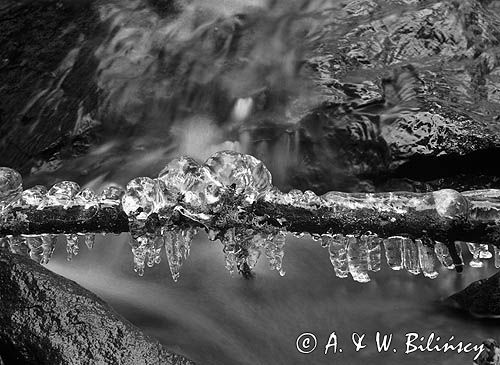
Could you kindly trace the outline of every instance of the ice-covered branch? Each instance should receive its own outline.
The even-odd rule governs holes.
[[[310,191],[302,192],[295,189],[285,194],[272,186],[271,175],[265,166],[252,156],[225,151],[214,155],[202,165],[186,157],[171,161],[156,179],[142,177],[131,180],[125,190],[115,187],[108,188],[98,195],[69,181],[56,184],[49,190],[40,186],[22,191],[20,176],[15,171],[3,168],[0,172],[0,236],[8,237],[11,251],[23,251],[23,241],[33,257],[43,262],[48,260],[54,244],[53,235],[59,233],[67,235],[68,258],[78,252],[78,235],[86,235],[86,243],[92,247],[92,233],[131,232],[135,268],[141,275],[146,264],[152,266],[160,260],[161,247],[165,246],[173,277],[177,278],[180,266],[189,253],[189,242],[198,228],[206,229],[211,239],[219,238],[223,242],[227,269],[248,273],[255,264],[262,248],[273,267],[281,272],[285,232],[308,233],[328,247],[337,275],[344,277],[349,272],[358,281],[369,281],[367,270],[380,268],[380,248],[384,246],[389,267],[397,270],[403,267],[414,274],[422,270],[427,277],[436,276],[435,257],[447,267],[460,269],[463,263],[459,241],[465,241],[473,256],[471,266],[482,266],[480,259],[491,257],[487,244],[494,245],[496,265],[500,265],[500,243],[499,226],[500,190],[484,190],[461,193],[448,189],[422,194],[405,192],[353,194],[332,192],[319,196]]]

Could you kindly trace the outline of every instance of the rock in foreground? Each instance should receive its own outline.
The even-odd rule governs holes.
[[[64,278],[46,269],[27,258],[10,254],[0,250],[0,363],[11,364],[178,364],[194,364],[190,360],[169,352],[158,342],[144,335],[136,328],[118,315],[101,299],[72,281]]]
[[[455,308],[465,310],[475,317],[486,318],[500,318],[500,271],[490,278],[477,281],[471,284],[463,290],[453,295],[446,299],[445,303]]]

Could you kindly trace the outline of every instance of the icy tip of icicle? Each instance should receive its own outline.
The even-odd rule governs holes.
[[[64,181],[54,184],[46,195],[47,201],[47,206],[62,206],[65,208],[72,206],[75,202],[74,201],[76,194],[80,191],[80,187],[77,183],[69,181]]]
[[[435,201],[435,205],[437,213],[442,217],[451,218],[455,218],[461,216],[466,216],[468,208],[467,200],[464,196],[457,191],[450,189],[444,189],[436,191],[432,193]]]
[[[243,194],[247,202],[251,204],[257,199],[267,193],[272,189],[272,177],[269,171],[263,163],[251,155],[247,155],[232,151],[220,151],[211,156],[205,163],[210,170],[216,180],[226,187],[235,187],[236,194]]]
[[[122,207],[125,213],[130,217],[134,217],[138,219],[145,220],[150,214],[154,212],[157,204],[158,186],[158,182],[148,177],[139,177],[132,180],[127,184],[125,193],[122,198]]]
[[[9,206],[16,200],[19,198],[22,192],[22,178],[20,174],[16,171],[7,167],[0,167],[0,211],[1,211]]]
[[[47,188],[41,185],[38,185],[23,191],[21,195],[20,204],[22,206],[35,206],[39,209],[42,209],[46,200]]]

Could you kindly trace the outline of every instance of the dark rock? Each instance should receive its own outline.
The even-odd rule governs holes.
[[[500,271],[490,278],[477,281],[471,284],[463,290],[448,297],[444,303],[451,307],[466,311],[475,317],[484,318],[500,318]]]
[[[481,353],[478,359],[474,361],[474,364],[479,365],[500,365],[500,347],[495,339],[488,339],[483,341],[484,349]]]
[[[161,344],[145,335],[117,314],[101,299],[72,281],[55,274],[27,258],[5,252],[0,250],[0,300],[2,308],[0,312],[0,358],[7,364],[180,364],[194,364],[184,357],[168,352]]]

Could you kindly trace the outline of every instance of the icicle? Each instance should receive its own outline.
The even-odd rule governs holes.
[[[456,263],[454,260],[455,268],[461,270],[464,265],[464,262],[462,252],[462,247],[460,242],[459,241],[455,241],[457,242],[454,242],[455,248],[457,255],[457,259]]]
[[[496,246],[494,246],[494,260],[495,268],[500,268],[500,249]]]
[[[480,244],[479,247],[480,248],[479,257],[481,259],[489,259],[493,257],[492,253],[489,250],[489,248],[487,244]]]
[[[66,248],[67,254],[67,261],[71,261],[73,257],[74,256],[78,255],[79,251],[78,240],[78,235],[76,234],[65,234],[65,235],[67,242]]]
[[[452,271],[455,267],[455,265],[451,256],[448,248],[444,243],[437,241],[436,240],[434,249],[437,257],[443,266]]]
[[[418,275],[420,272],[419,259],[419,255],[417,247],[411,239],[407,238],[403,238],[402,242],[403,250],[403,263],[406,270],[414,275]]]
[[[274,235],[271,240],[268,240],[265,249],[265,253],[270,265],[270,269],[278,271],[281,276],[285,276],[285,271],[283,270],[282,263],[284,255],[284,248],[286,241],[286,232],[280,231]]]
[[[85,244],[88,248],[89,250],[93,249],[93,248],[95,244],[95,234],[93,233],[87,233],[86,235],[85,233],[84,240]]]
[[[41,263],[43,264],[47,264],[52,256],[53,252],[54,252],[57,241],[57,239],[55,235],[48,234],[44,234],[41,236],[42,242],[42,259]]]
[[[217,234],[218,236],[219,232],[218,230],[209,229],[208,232],[208,239],[211,241],[215,241],[217,238]]]
[[[261,248],[264,246],[265,242],[265,238],[261,236],[263,235],[258,234],[252,239],[251,240],[249,245],[247,249],[248,252],[246,261],[250,269],[253,269],[256,265],[261,255]]]
[[[27,235],[23,237],[25,237],[29,250],[29,254],[31,259],[39,263],[41,263],[43,259],[43,244],[41,236],[35,235]]]
[[[381,267],[381,240],[375,235],[367,235],[361,237],[366,241],[368,253],[368,269],[371,271],[376,272],[380,271]]]
[[[402,255],[402,243],[403,237],[395,236],[387,238],[383,241],[385,250],[386,259],[389,266],[392,270],[400,270],[403,268]]]
[[[141,278],[144,274],[146,256],[149,249],[150,241],[146,236],[142,236],[135,239],[132,236],[130,243],[132,249],[133,257],[133,262],[134,270]]]
[[[348,277],[349,267],[348,269],[347,252],[347,240],[342,234],[336,234],[331,237],[323,236],[328,242],[328,248],[329,252],[330,260],[333,266],[336,276],[340,278],[344,278]]]
[[[228,271],[233,274],[237,267],[237,257],[236,257],[239,252],[240,248],[238,246],[236,242],[235,232],[235,228],[230,228],[225,232],[222,240],[223,246],[223,250],[225,257],[225,266]]]
[[[149,246],[147,254],[147,266],[151,268],[152,267],[156,264],[159,264],[161,261],[161,251],[164,245],[164,241],[162,236],[160,236],[153,239],[153,244]]]
[[[190,243],[196,231],[191,228],[181,231],[170,231],[164,228],[163,227],[162,232],[167,258],[170,268],[172,278],[176,283],[180,275],[180,269],[190,252]]]
[[[424,275],[425,276],[431,279],[435,279],[438,275],[438,273],[435,269],[436,263],[434,249],[426,245],[419,239],[415,240],[416,245],[417,243],[419,258],[420,266]]]
[[[349,235],[346,236],[347,242],[347,255],[348,261],[349,271],[354,280],[358,282],[365,283],[370,281],[370,278],[368,274],[368,256],[366,240],[359,239],[354,236]]]
[[[21,255],[28,256],[29,252],[29,250],[25,238],[20,236],[7,236],[8,239],[10,252]]]
[[[466,243],[466,244],[469,250],[473,257],[471,261],[469,263],[470,266],[474,268],[480,268],[484,266],[483,262],[480,259],[480,245],[475,243],[467,242]]]

